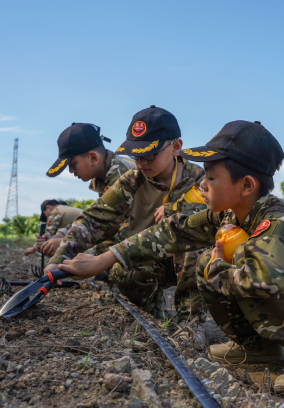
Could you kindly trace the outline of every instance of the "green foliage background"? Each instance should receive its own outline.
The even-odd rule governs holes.
[[[4,218],[2,224],[0,224],[0,237],[5,237],[9,238],[14,237],[21,237],[28,236],[35,233],[39,232],[40,224],[40,215],[36,214],[28,217],[19,215],[12,218],[13,219]],[[73,207],[80,208],[84,210],[92,205],[93,200],[85,200],[79,201],[75,199],[71,198],[70,199],[64,200],[68,205]],[[59,201],[63,199],[58,199]]]

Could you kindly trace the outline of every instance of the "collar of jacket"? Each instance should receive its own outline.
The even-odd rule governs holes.
[[[276,198],[272,195],[267,195],[262,197],[261,197],[257,200],[252,208],[242,223],[242,224],[239,223],[237,218],[235,214],[234,214],[232,210],[227,210],[225,213],[225,217],[229,217],[230,219],[230,223],[232,223],[239,226],[245,231],[249,234],[257,227],[257,219],[260,214],[260,212],[262,209],[266,212],[266,208],[267,204],[269,207],[271,199]],[[231,212],[231,217],[230,215]]]
[[[91,190],[102,194],[104,190],[105,189],[101,187],[103,186],[105,187],[104,181],[102,179],[98,178],[93,178],[90,183],[89,188]],[[112,164],[112,162],[115,158],[115,154],[111,151],[107,149],[106,150],[107,154],[106,159],[106,168],[105,175],[108,172]]]

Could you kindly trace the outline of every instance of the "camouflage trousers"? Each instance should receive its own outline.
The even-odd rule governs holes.
[[[130,301],[143,308],[148,311],[154,308],[160,301],[163,295],[163,290],[171,286],[176,286],[175,297],[175,305],[177,312],[179,322],[183,320],[192,319],[198,316],[201,322],[205,320],[206,312],[204,304],[197,288],[196,275],[195,268],[197,259],[203,251],[199,250],[172,257],[156,262],[144,261],[146,262],[137,262],[131,271],[127,271],[118,263],[114,264],[107,273],[111,282],[115,283],[118,287],[123,296],[127,296]],[[115,243],[111,240],[102,243],[97,246],[97,254],[105,252]],[[115,242],[119,242],[116,236]]]
[[[204,277],[204,271],[210,259],[212,250],[211,249],[204,252],[200,257],[196,265],[197,279],[198,287],[201,295],[205,302],[208,309],[216,323],[225,334],[238,344],[245,346],[250,349],[259,351],[271,344],[271,342],[277,341],[284,346],[284,296],[280,295],[279,299],[275,298],[247,297],[228,297],[215,291],[206,281]]]

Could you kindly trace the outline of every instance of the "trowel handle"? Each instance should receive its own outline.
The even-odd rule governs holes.
[[[58,270],[50,271],[46,275],[39,279],[39,282],[43,282],[42,283],[46,282],[50,281],[48,282],[56,283],[57,280],[60,280],[68,277],[72,277],[73,276],[72,274],[59,269]]]
[[[41,223],[40,228],[40,236],[42,236],[45,232],[46,227],[46,223]]]
[[[54,281],[60,280],[68,277],[72,277],[74,275],[70,273],[59,269],[57,270],[51,272],[51,273],[54,279]]]

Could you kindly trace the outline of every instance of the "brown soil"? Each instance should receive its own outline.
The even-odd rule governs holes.
[[[113,372],[112,367],[102,368],[102,362],[129,356],[136,367],[151,371],[156,391],[163,407],[193,406],[194,400],[188,390],[179,383],[180,377],[159,349],[144,330],[136,321],[102,286],[97,289],[87,282],[82,282],[79,289],[54,289],[36,305],[18,315],[8,319],[0,318],[0,340],[2,344],[0,351],[0,358],[17,365],[17,371],[8,373],[0,367],[0,406],[25,408],[30,407],[126,407],[133,397],[131,370],[118,374],[124,377],[130,377],[129,383],[123,390],[110,392],[106,379],[107,374]],[[0,248],[0,277],[4,276],[9,280],[36,280],[31,271],[31,262],[40,266],[40,258],[35,255],[27,259],[21,250],[11,251],[3,244]],[[273,380],[284,371],[284,363],[269,365],[243,365],[236,367],[226,366],[230,373],[254,391],[261,387],[265,368],[268,367]],[[179,354],[186,359],[206,356],[202,352],[196,350],[190,339],[185,342],[175,338],[175,342],[171,344]],[[227,341],[210,317],[207,324],[210,342]],[[163,323],[155,319],[156,326],[167,339],[177,328],[174,323],[167,328],[163,328]],[[143,344],[129,346],[125,343],[127,339],[138,341]],[[0,304],[5,302],[6,296],[0,293]],[[142,398],[141,403],[144,408],[149,406]],[[147,318],[153,319],[151,315],[144,313]]]

